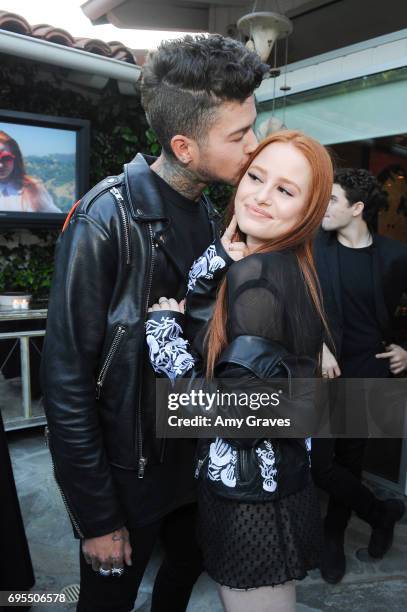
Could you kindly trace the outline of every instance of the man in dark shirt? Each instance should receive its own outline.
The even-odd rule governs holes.
[[[399,374],[407,369],[407,349],[396,342],[394,335],[394,315],[403,293],[407,288],[407,245],[375,234],[371,231],[372,223],[378,212],[386,203],[386,197],[376,179],[366,170],[342,169],[336,172],[331,199],[315,247],[315,258],[334,346],[323,346],[322,375],[328,378],[342,377],[351,378],[380,378]],[[316,438],[312,440],[312,469],[315,482],[330,495],[324,526],[325,542],[320,574],[327,582],[338,583],[345,574],[344,535],[352,510],[371,525],[372,531],[368,549],[371,557],[380,558],[391,548],[395,523],[401,519],[405,510],[403,502],[399,500],[380,500],[360,481],[366,440],[355,438],[326,439]],[[351,415],[356,423],[364,418],[359,405],[355,405]]]

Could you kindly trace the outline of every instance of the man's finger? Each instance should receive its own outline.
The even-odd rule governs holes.
[[[126,542],[124,549],[124,562],[129,566],[133,565],[132,564],[132,557],[131,559],[132,553],[132,549],[130,544]]]
[[[84,554],[84,558],[87,564],[91,565],[92,563],[92,557],[86,553],[84,551],[83,556]]]
[[[180,311],[178,303],[174,298],[170,298],[168,302],[169,304],[170,309],[178,312]]]
[[[397,369],[401,371],[405,370],[404,369],[404,365],[403,362],[399,361],[394,361],[396,362],[390,363],[390,370],[393,371],[393,369]]]
[[[124,563],[123,556],[122,554],[120,557],[112,556],[110,559],[112,569],[120,569],[124,567]]]
[[[338,365],[334,367],[334,372],[336,376],[336,377],[340,377],[341,375],[341,371]]]
[[[98,558],[93,556],[92,557],[92,569],[96,572],[100,570],[101,564]]]
[[[392,354],[391,352],[386,352],[384,353],[376,354],[375,357],[380,359],[385,358],[389,358],[393,355]]]

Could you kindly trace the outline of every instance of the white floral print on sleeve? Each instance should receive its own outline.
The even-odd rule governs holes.
[[[154,370],[158,373],[165,374],[173,382],[177,377],[181,377],[194,366],[194,360],[192,356],[188,351],[188,341],[182,338],[183,329],[176,321],[174,317],[166,316],[162,316],[160,321],[150,320],[146,321],[146,339],[149,350],[150,361]]]
[[[277,472],[274,449],[270,440],[264,440],[259,447],[256,448],[256,453],[259,459],[259,465],[263,482],[263,489],[267,492],[274,492],[277,487],[277,482],[276,480]]]
[[[226,486],[232,488],[236,487],[236,474],[237,450],[232,448],[229,443],[218,437],[211,443],[210,448],[208,468],[208,479],[215,481],[221,481]]]
[[[200,278],[212,279],[216,270],[224,268],[226,264],[225,260],[217,254],[217,252],[215,244],[211,244],[205,252],[193,263],[189,272],[188,281],[188,292],[192,290],[195,286],[197,279]]]

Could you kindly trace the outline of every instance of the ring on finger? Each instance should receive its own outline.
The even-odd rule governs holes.
[[[100,568],[99,570],[99,574],[104,577],[106,577],[112,575],[112,571],[110,569]]]
[[[124,572],[124,568],[118,567],[119,568],[113,567],[111,572],[112,576],[122,577],[120,576],[122,576]]]

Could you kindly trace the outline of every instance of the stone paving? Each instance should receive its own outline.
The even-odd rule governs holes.
[[[44,444],[42,427],[35,430],[8,433],[11,457],[36,578],[35,591],[59,591],[65,586],[78,583],[78,549],[59,494],[53,479],[48,450]],[[341,584],[334,586],[328,585],[321,578],[318,571],[311,572],[305,580],[299,583],[297,589],[297,612],[407,612],[407,516],[396,526],[394,547],[382,561],[369,560],[366,550],[369,534],[369,527],[354,516],[351,521],[346,540],[347,573]],[[213,582],[204,573],[195,586],[187,612],[222,612]],[[134,610],[138,612],[149,612],[152,584],[160,559],[160,552],[158,548],[144,577]],[[75,604],[55,607],[55,612],[61,612],[75,609]],[[391,497],[395,494],[380,488],[377,493],[382,497]],[[33,610],[40,612],[51,612],[52,607],[36,606]]]

